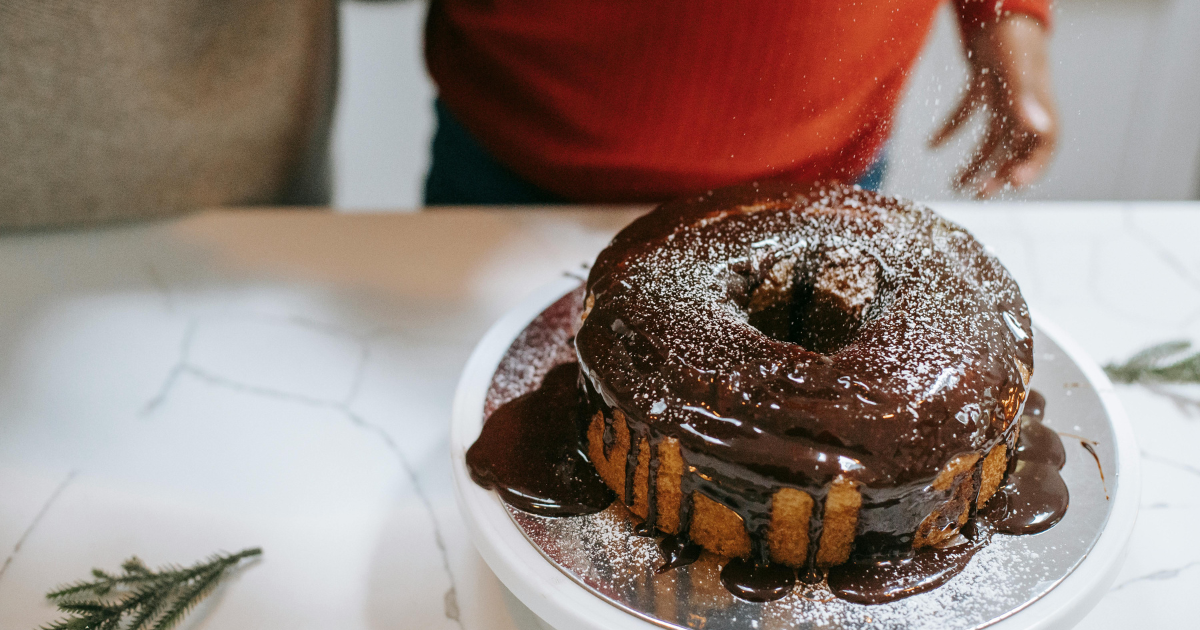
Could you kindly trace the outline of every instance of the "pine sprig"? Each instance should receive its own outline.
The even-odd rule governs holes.
[[[137,557],[131,557],[122,564],[122,573],[116,575],[94,568],[91,581],[79,581],[61,586],[46,595],[67,617],[43,627],[43,630],[167,630],[174,627],[201,601],[211,594],[223,577],[243,560],[261,555],[261,548],[250,548],[234,554],[214,554],[207,559],[187,568],[172,564],[152,571]]]
[[[1191,341],[1176,340],[1149,347],[1135,354],[1123,364],[1111,363],[1103,367],[1110,378],[1117,382],[1126,383],[1200,383],[1200,352],[1177,358],[1191,348]]]

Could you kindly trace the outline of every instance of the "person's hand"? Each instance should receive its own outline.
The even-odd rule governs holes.
[[[970,82],[962,100],[930,140],[931,147],[939,147],[957,133],[974,112],[983,109],[988,117],[987,128],[981,143],[967,165],[955,176],[956,187],[980,197],[989,197],[1008,185],[1019,188],[1029,185],[1043,173],[1052,158],[1057,138],[1057,114],[1053,101],[1047,54],[1048,34],[1039,21],[1025,15],[1013,14],[980,29],[965,43],[971,74]]]

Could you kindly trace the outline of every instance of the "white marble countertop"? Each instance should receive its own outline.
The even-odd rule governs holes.
[[[512,629],[499,586],[467,539],[451,492],[446,429],[455,381],[473,345],[494,320],[540,285],[589,261],[634,211],[446,210],[407,215],[362,215],[269,211],[214,211],[175,221],[85,231],[0,236],[0,629],[34,628],[58,616],[42,595],[59,583],[86,577],[93,566],[113,569],[134,553],[150,564],[191,563],[213,552],[261,545],[265,555],[210,599],[186,624],[191,628]],[[1154,342],[1200,338],[1200,204],[934,204],[991,246],[1018,279],[1030,304],[1073,336],[1099,362],[1120,359]],[[1126,564],[1113,587],[1081,628],[1194,627],[1200,623],[1200,537],[1195,536],[1200,495],[1200,390],[1118,386],[1144,453],[1142,508]]]

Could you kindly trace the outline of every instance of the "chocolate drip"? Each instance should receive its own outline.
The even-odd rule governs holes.
[[[771,496],[782,487],[795,488],[821,502],[833,480],[842,477],[856,484],[862,499],[856,533],[889,543],[902,543],[945,498],[926,488],[954,455],[985,451],[1016,434],[1015,413],[1026,396],[1025,380],[1033,364],[1031,323],[1020,291],[1002,266],[966,232],[918,206],[843,187],[810,187],[775,183],[730,189],[661,206],[621,231],[598,258],[586,284],[591,307],[574,344],[601,411],[623,413],[632,434],[648,429],[655,438],[673,438],[705,477],[693,475],[692,488],[741,516],[757,561],[766,561]],[[630,491],[638,453],[632,443],[625,484]],[[814,555],[820,539],[820,509],[816,509],[810,549]]]
[[[1105,494],[1106,501],[1110,499],[1107,490],[1106,481],[1102,465],[1095,449],[1092,441],[1085,439],[1080,439],[1081,447],[1085,449],[1092,457],[1096,464]]]
[[[611,457],[611,452],[616,442],[616,437],[614,425],[614,421],[610,414],[602,414],[603,422],[602,443],[603,453],[606,459]]]
[[[473,480],[482,487],[495,489],[504,501],[522,510],[548,516],[564,516],[589,514],[601,511],[611,503],[614,497],[584,453],[578,429],[578,416],[583,410],[577,385],[578,364],[565,364],[551,369],[538,388],[514,399],[495,410],[484,424],[480,436],[467,452],[466,461]]]
[[[999,532],[1016,535],[1039,533],[1053,526],[1064,516],[1069,504],[1069,492],[1056,467],[1039,463],[1020,462],[1009,476],[1006,485],[999,489],[980,516],[995,524]]]
[[[639,451],[644,438],[644,434],[647,430],[644,425],[636,425],[627,421],[627,430],[629,438],[629,446],[626,454],[624,492],[624,502],[626,506],[633,506],[635,502],[636,473],[638,465]]]
[[[999,532],[1011,534],[1034,534],[1050,528],[1064,516],[1069,504],[1069,492],[1059,472],[1065,464],[1066,454],[1058,434],[1042,423],[1044,399],[1034,391],[1025,405],[1028,412],[1022,418],[1015,465],[1009,473],[1006,482],[991,499],[981,515],[994,524]],[[1029,402],[1035,403],[1031,410]]]
[[[765,602],[779,599],[787,595],[795,585],[795,572],[792,568],[778,564],[761,564],[741,558],[732,558],[726,564],[720,573],[722,583],[731,593],[740,598],[754,602]]]
[[[751,557],[760,565],[766,565],[770,563],[770,550],[768,542],[768,534],[770,526],[771,505],[773,494],[768,494],[761,507],[757,506],[752,506],[744,511],[743,521],[746,531],[751,543]]]
[[[1060,438],[1056,432],[1040,422],[1032,420],[1032,416],[1026,416],[1022,421],[1021,433],[1018,442],[1017,455],[1018,461],[1042,463],[1051,466],[1056,470],[1060,470],[1066,463],[1066,453]]]
[[[698,493],[728,508],[738,516],[750,541],[750,557],[759,564],[767,564],[771,556],[766,536],[770,526],[772,499],[777,486],[770,478],[741,471],[725,462],[705,454],[682,448],[686,460],[694,470],[690,484],[692,496]]]
[[[869,605],[890,602],[933,589],[945,583],[963,570],[979,549],[986,545],[990,538],[990,531],[969,526],[964,528],[964,540],[953,546],[945,548],[927,548],[899,557],[854,561],[830,568],[827,579],[830,590],[838,597],[852,602]]]
[[[664,564],[655,569],[655,574],[661,574],[669,570],[688,565],[696,561],[702,552],[702,548],[684,535],[669,535],[660,540],[658,546],[665,560]]]
[[[972,498],[969,505],[968,519],[974,519],[978,511],[978,502],[979,494],[982,484],[984,457],[980,457],[974,466],[971,479],[971,490],[970,495]]]
[[[679,523],[678,532],[682,535],[686,535],[690,530],[694,505],[694,498],[697,487],[696,471],[695,467],[690,465],[686,453],[681,453],[683,461],[683,470],[680,481],[681,495],[678,518]]]
[[[1043,421],[1044,410],[1046,402],[1043,395],[1035,390],[1029,390],[1022,412],[1022,416],[1029,416],[1039,423]]]
[[[814,503],[810,516],[808,526],[808,545],[806,551],[805,569],[800,576],[807,582],[816,581],[819,573],[816,569],[816,559],[819,548],[819,543],[823,530],[823,516],[825,504],[828,494],[813,497]]]
[[[1010,534],[1034,534],[1050,528],[1064,516],[1068,505],[1068,490],[1055,466],[1032,462],[1019,462],[1014,472],[1010,475],[1006,485],[997,492],[983,512],[983,517],[995,524],[999,532]]]
[[[582,430],[603,398],[586,377],[582,389],[569,386],[579,372],[575,365],[559,365],[549,371],[540,386],[522,385],[521,395],[501,405],[492,402],[497,383],[489,394],[488,408],[494,409],[477,443],[468,451],[468,465],[477,484],[496,488],[503,499],[518,508],[540,514],[557,516],[590,513],[604,508],[613,498],[587,459]],[[1003,439],[1013,445],[1013,473],[991,504],[963,529],[970,541],[944,549],[926,549],[897,559],[896,551],[912,544],[905,519],[890,520],[896,511],[929,513],[926,500],[901,488],[864,486],[854,562],[831,569],[829,586],[846,599],[886,597],[885,602],[935,587],[960,571],[988,538],[971,532],[975,522],[985,524],[1001,495],[1017,497],[1026,504],[1049,504],[1029,497],[1059,496],[1046,480],[1055,478],[1064,456],[1056,434],[1040,424],[1045,401],[1037,392],[1028,392],[1023,422],[1012,424]],[[767,529],[770,523],[771,499],[782,484],[770,476],[682,443],[683,474],[680,480],[679,534],[663,538],[659,544],[665,560],[659,572],[691,563],[701,550],[688,539],[696,493],[729,507],[740,516],[754,544],[750,558],[731,560],[722,572],[722,580],[736,595],[761,601],[787,594],[796,577],[792,569],[768,563]],[[648,514],[642,529],[652,534],[658,521],[657,475],[661,467],[660,444],[666,435],[629,417],[630,451],[626,459],[626,498],[632,504],[640,443],[646,442],[649,453]],[[809,525],[808,566],[813,568],[822,532],[827,487],[801,486],[814,500]],[[523,334],[509,355],[560,356],[560,348],[542,348],[536,344],[569,344],[569,335]],[[526,331],[535,334],[538,327],[569,331],[579,312],[561,305],[581,297],[577,292],[553,306]],[[1033,510],[1035,523],[1014,528],[1001,519],[1002,530],[1050,527],[1061,515],[1055,510]],[[604,447],[609,450],[616,437],[609,414],[605,414]],[[1021,505],[1010,512],[1006,498],[1003,519],[1026,513]],[[978,491],[982,457],[969,482]],[[586,391],[590,408],[580,408],[578,391]],[[811,568],[804,577],[819,580],[821,574]],[[572,317],[546,317],[559,311],[573,313]],[[1067,497],[1062,486],[1063,510]],[[1053,476],[1037,474],[1052,470]]]
[[[643,523],[646,529],[652,533],[657,529],[658,509],[658,474],[661,463],[659,450],[662,439],[661,435],[651,432],[647,442],[649,451],[648,464],[647,499],[647,515]]]

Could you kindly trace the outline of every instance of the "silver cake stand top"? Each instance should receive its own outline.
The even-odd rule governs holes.
[[[749,602],[732,596],[720,582],[720,569],[725,559],[706,553],[692,565],[658,574],[654,571],[664,561],[654,540],[633,534],[633,520],[619,503],[600,513],[584,517],[546,518],[508,508],[511,518],[542,555],[573,580],[612,605],[664,628],[695,628],[704,630],[798,628],[907,628],[922,626],[951,630],[980,628],[992,625],[1036,601],[1058,585],[1083,561],[1102,533],[1112,510],[1111,492],[1120,475],[1114,445],[1116,437],[1103,401],[1079,365],[1051,338],[1035,326],[1036,371],[1031,386],[1046,397],[1045,424],[1061,433],[1068,458],[1061,474],[1070,491],[1070,507],[1061,522],[1043,533],[1025,536],[994,535],[990,544],[978,553],[964,571],[939,588],[887,604],[866,606],[835,598],[825,587],[800,584],[782,600],[764,603]],[[1073,435],[1092,440],[1100,465],[1082,445]]]

